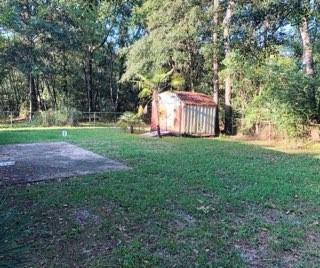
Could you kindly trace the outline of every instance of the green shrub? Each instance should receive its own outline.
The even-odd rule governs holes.
[[[68,125],[72,126],[76,126],[78,125],[82,114],[78,110],[74,109],[71,109],[68,114]]]
[[[52,119],[54,120],[54,124],[52,125],[59,126],[64,126],[68,124],[68,122],[69,116],[67,112],[61,111],[56,111],[55,113],[54,111],[53,117]]]
[[[72,125],[75,125],[75,121],[76,121],[74,114],[73,116],[74,118],[70,121],[69,113],[64,111],[55,111],[49,110],[47,111],[37,112],[33,114],[32,121],[32,125],[37,126],[49,127],[52,126],[63,126],[68,125],[72,120]]]
[[[44,126],[43,117],[43,116],[41,112],[35,112],[32,117],[32,120],[31,125],[34,126]]]
[[[249,131],[253,126],[260,125],[264,122],[270,122],[275,127],[277,132],[283,136],[290,137],[299,137],[307,135],[305,126],[317,118],[317,108],[316,101],[313,97],[314,90],[317,86],[317,82],[305,75],[295,58],[281,55],[281,53],[276,53],[267,58],[257,62],[253,59],[245,59],[239,51],[233,53],[223,62],[227,66],[221,74],[222,79],[226,74],[231,75],[233,83],[233,105],[234,111],[238,112],[241,118],[244,118],[244,131]]]
[[[303,126],[304,122],[300,115],[295,111],[293,110],[291,106],[286,103],[282,103],[278,100],[273,99],[266,95],[262,95],[253,99],[253,101],[246,107],[244,121],[244,131],[250,129],[253,125],[263,123],[261,122],[267,121],[271,122],[276,128],[278,132],[284,135],[292,138],[301,136],[305,135],[305,131]]]
[[[29,105],[28,101],[25,101],[20,105],[19,116],[23,117],[27,117],[29,114]]]
[[[130,129],[130,133],[132,133],[134,132],[134,128],[143,126],[144,125],[143,120],[142,120],[140,115],[135,113],[130,112],[126,112],[122,115],[121,115],[119,119],[117,125],[124,129]]]
[[[41,115],[42,121],[41,125],[45,127],[54,126],[62,126],[67,125],[68,121],[68,113],[60,111],[54,111],[48,110],[50,111],[45,111],[41,112]]]

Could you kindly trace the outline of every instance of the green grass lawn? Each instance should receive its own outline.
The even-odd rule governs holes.
[[[195,267],[320,267],[320,151],[298,153],[280,152],[253,145],[221,139],[200,139],[168,137],[161,139],[132,136],[116,129],[70,129],[67,141],[81,147],[126,163],[133,170],[116,172],[38,184],[14,186],[0,189],[2,197],[1,218],[10,212],[10,218],[1,221],[2,233],[0,252],[0,263],[15,262],[8,256],[24,257],[21,261],[28,262],[31,267]],[[23,143],[62,140],[59,129],[28,130],[0,130],[0,144]]]

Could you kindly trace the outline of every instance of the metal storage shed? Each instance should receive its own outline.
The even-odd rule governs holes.
[[[159,94],[159,120],[160,130],[180,135],[205,136],[213,136],[215,133],[215,117],[216,105],[213,100],[212,97],[201,93],[177,91],[176,92],[168,91],[163,93]],[[152,103],[151,129],[156,131],[158,123],[157,107],[155,99]]]

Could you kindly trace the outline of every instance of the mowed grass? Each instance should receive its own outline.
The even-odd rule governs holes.
[[[315,151],[291,154],[224,139],[200,139],[167,137],[160,139],[129,135],[117,129],[69,129],[68,142],[120,161],[130,166],[131,170],[96,175],[38,184],[14,186],[0,189],[1,195],[5,197],[5,204],[2,208],[2,215],[9,211],[16,211],[7,233],[18,233],[14,237],[16,245],[25,245],[21,250],[26,266],[39,267],[320,267],[320,152]],[[0,131],[0,144],[25,143],[63,140],[60,129],[23,130]],[[4,244],[11,244],[10,235]]]

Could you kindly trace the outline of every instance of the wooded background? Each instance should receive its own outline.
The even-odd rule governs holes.
[[[226,134],[232,134],[236,119],[241,119],[243,129],[249,130],[266,121],[271,122],[280,131],[289,136],[299,136],[306,135],[308,125],[320,122],[320,84],[319,67],[320,55],[319,0],[131,0],[86,0],[0,0],[0,111],[14,111],[16,116],[52,110],[67,113],[79,111],[86,112],[114,112],[137,111],[139,105],[146,105],[150,100],[150,94],[140,94],[155,86],[157,80],[161,90],[191,90],[211,94],[219,105],[220,127]],[[159,81],[159,74],[167,74],[165,80]]]

